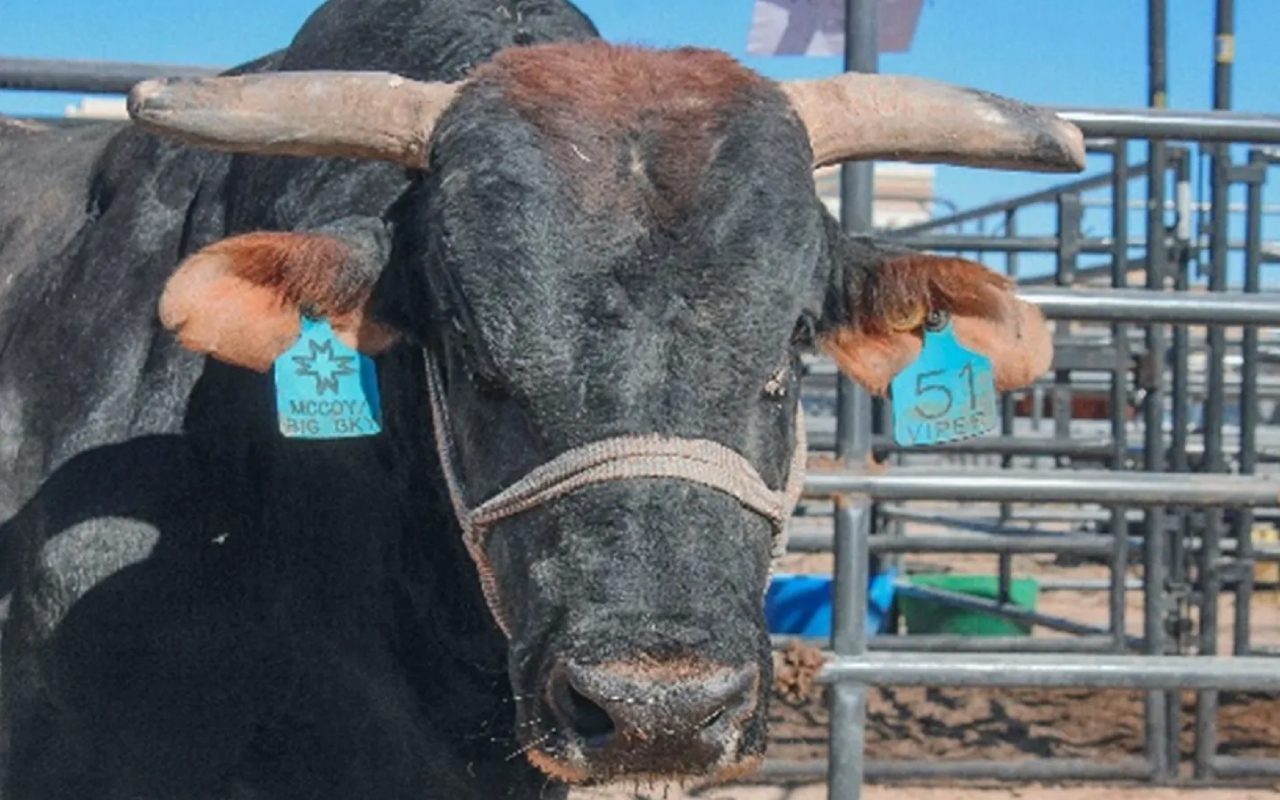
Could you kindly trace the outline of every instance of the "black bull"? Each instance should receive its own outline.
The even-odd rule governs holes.
[[[472,71],[505,47],[594,38],[592,24],[565,2],[459,0],[332,0],[314,15],[291,46],[244,71],[378,69],[429,82],[475,77],[437,121],[426,170],[362,160],[226,157],[114,126],[53,133],[0,122],[0,594],[13,594],[2,643],[7,798],[563,797],[565,783],[644,775],[734,774],[762,752],[770,660],[759,607],[775,531],[769,521],[725,491],[661,476],[594,484],[495,523],[482,548],[508,638],[495,623],[450,505],[425,392],[424,353],[440,365],[465,502],[473,507],[564,452],[610,437],[658,435],[711,441],[741,454],[772,489],[786,484],[794,442],[797,353],[818,345],[875,391],[914,356],[926,312],[949,311],[962,338],[993,356],[1002,387],[1026,382],[1048,363],[1044,329],[1001,280],[972,265],[893,251],[841,235],[814,195],[810,170],[821,141],[802,101],[712,53],[652,53],[590,45],[516,49]],[[269,365],[296,335],[300,313],[324,315],[359,348],[378,355],[384,434],[340,441],[288,441],[277,432]],[[923,144],[902,153],[998,164],[1018,159],[957,153]],[[1023,137],[1037,154],[1056,146],[1034,120]],[[164,95],[150,104],[169,112],[183,103]]]

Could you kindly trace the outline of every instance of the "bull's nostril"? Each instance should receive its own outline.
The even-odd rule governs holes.
[[[712,666],[693,671],[683,662],[670,669],[663,663],[652,659],[639,665],[624,662],[602,665],[576,663],[567,659],[554,664],[549,674],[545,697],[546,707],[555,720],[557,733],[589,758],[604,759],[622,752],[619,743],[624,741],[632,752],[679,754],[681,758],[712,759],[738,741],[739,729],[755,708],[759,671],[754,665],[740,669]]]
[[[617,731],[617,724],[603,703],[608,701],[582,684],[584,669],[572,664],[561,664],[552,673],[548,689],[548,700],[550,708],[564,732],[574,734],[588,749],[600,749],[606,747],[613,739]]]
[[[607,712],[592,700],[582,694],[571,685],[568,690],[569,710],[569,724],[581,736],[588,747],[599,748],[608,744],[616,730],[613,720]]]

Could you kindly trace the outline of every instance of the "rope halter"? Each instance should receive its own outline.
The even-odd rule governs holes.
[[[497,581],[485,548],[487,534],[494,524],[595,484],[631,479],[652,478],[680,479],[713,488],[739,501],[743,506],[767,519],[773,527],[772,557],[785,553],[787,523],[802,490],[807,452],[803,414],[797,409],[795,446],[785,488],[773,491],[748,459],[716,441],[652,434],[611,437],[572,448],[529,472],[525,476],[474,508],[468,508],[440,373],[434,354],[426,353],[426,376],[436,447],[456,517],[462,529],[465,546],[476,565],[485,599],[498,625],[509,638],[511,630],[499,600]]]

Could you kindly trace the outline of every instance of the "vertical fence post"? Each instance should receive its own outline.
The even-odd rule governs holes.
[[[1016,396],[1012,393],[1004,393],[1001,397],[1001,435],[1007,437],[1013,437],[1016,421]],[[1010,239],[1016,238],[1018,227],[1016,208],[1011,208],[1004,213],[1004,237]],[[1018,278],[1020,265],[1018,252],[1010,250],[1006,255],[1006,275],[1016,282]],[[999,510],[1001,525],[1008,525],[1012,517],[1013,509],[1011,504],[1002,503]],[[1012,456],[1002,455],[1000,459],[1001,468],[1011,468],[1014,462]]]
[[[1116,363],[1111,375],[1110,409],[1112,445],[1111,468],[1119,472],[1127,468],[1127,417],[1129,406],[1130,351],[1128,339],[1128,326],[1122,323],[1113,324],[1111,331]],[[1125,289],[1128,282],[1129,223],[1128,192],[1129,172],[1127,139],[1117,139],[1112,154],[1112,235],[1113,239],[1111,281],[1112,288]],[[1113,649],[1124,653],[1128,647],[1125,628],[1127,596],[1126,582],[1129,553],[1128,545],[1129,535],[1126,507],[1113,506],[1110,513],[1110,531],[1113,538],[1113,546],[1110,561],[1109,627],[1113,637]]]
[[[1057,223],[1058,245],[1056,255],[1055,284],[1064,287],[1070,286],[1075,282],[1080,252],[1080,243],[1082,236],[1083,207],[1080,195],[1074,192],[1060,194],[1057,200]],[[1054,437],[1061,442],[1069,439],[1072,415],[1072,390],[1070,382],[1071,370],[1055,370],[1053,392]],[[1056,325],[1055,334],[1057,339],[1064,341],[1070,338],[1071,323]]]
[[[1165,623],[1166,607],[1166,549],[1163,509],[1153,506],[1146,513],[1144,525],[1145,544],[1144,553],[1144,633],[1148,654],[1164,655],[1166,647]],[[1149,471],[1163,471],[1165,457],[1163,435],[1164,409],[1163,374],[1166,336],[1161,325],[1148,322],[1146,333],[1146,394],[1143,407],[1145,435],[1144,467]],[[1153,138],[1149,145],[1148,174],[1146,285],[1148,289],[1162,290],[1164,286],[1165,262],[1164,202],[1165,144]],[[1169,748],[1169,693],[1153,691],[1146,697],[1146,754],[1153,781],[1166,782],[1173,776]],[[1166,82],[1167,0],[1149,0],[1149,104],[1156,108],[1163,108],[1167,103]]]
[[[1204,511],[1201,542],[1197,563],[1199,610],[1198,651],[1201,656],[1216,656],[1220,585],[1219,564],[1224,513],[1216,507]],[[1199,471],[1213,473],[1226,472],[1223,434],[1225,411],[1225,365],[1227,357],[1226,329],[1221,325],[1211,325],[1207,335],[1207,390],[1203,414],[1203,454]],[[1229,150],[1215,148],[1212,170],[1210,257],[1210,292],[1226,291],[1228,240],[1230,172]],[[1216,750],[1216,723],[1218,696],[1216,691],[1200,691],[1196,696],[1195,751],[1195,775],[1199,778],[1211,778],[1213,757]]]
[[[1200,606],[1199,651],[1202,656],[1216,656],[1220,578],[1218,565],[1223,527],[1223,511],[1215,508],[1206,510],[1199,564]],[[1208,472],[1226,472],[1223,437],[1225,395],[1226,329],[1216,324],[1208,332],[1208,389],[1204,414],[1204,452],[1202,470]],[[1211,258],[1210,291],[1226,291],[1231,177],[1230,145],[1216,143],[1212,148],[1211,220]],[[1214,49],[1214,87],[1213,100],[1215,111],[1231,108],[1231,81],[1234,58],[1234,0],[1217,0]],[[1196,699],[1195,773],[1198,778],[1211,778],[1217,743],[1218,692],[1200,691]]]
[[[1257,326],[1249,326],[1244,329],[1242,344],[1242,367],[1240,397],[1240,431],[1239,470],[1242,475],[1255,474],[1257,464],[1256,433],[1259,420],[1258,395],[1258,364],[1259,336]],[[1236,580],[1233,653],[1238,656],[1250,655],[1251,650],[1251,607],[1254,583],[1252,529],[1254,516],[1251,509],[1241,509],[1235,518],[1236,562],[1241,568]],[[1244,291],[1248,293],[1260,292],[1263,196],[1267,161],[1263,151],[1255,149],[1250,152],[1246,207],[1246,237]]]
[[[1169,534],[1168,566],[1167,577],[1170,596],[1167,618],[1174,638],[1168,645],[1175,652],[1183,652],[1190,616],[1190,577],[1186,543],[1192,541],[1192,524],[1204,512],[1180,508],[1166,519],[1166,529]],[[1190,473],[1191,467],[1188,452],[1189,433],[1194,424],[1191,412],[1190,360],[1191,356],[1190,327],[1183,324],[1172,327],[1172,386],[1169,402],[1171,429],[1166,468],[1175,473]],[[1173,175],[1177,224],[1171,228],[1174,233],[1166,268],[1173,271],[1173,287],[1180,292],[1190,291],[1194,206],[1191,187],[1192,152],[1188,147],[1172,146],[1167,149],[1168,166]],[[1180,734],[1180,701],[1171,694],[1169,728],[1171,742],[1177,741]],[[1177,744],[1173,750],[1177,759]]]
[[[869,498],[857,496],[840,499],[836,507],[835,560],[832,649],[837,656],[857,656],[866,652],[865,614],[869,549],[867,543],[870,530],[872,509]],[[833,800],[859,800],[864,776],[864,735],[867,689],[865,685],[841,682],[829,688],[830,722],[829,797]],[[863,469],[871,454],[872,410],[869,394],[842,375],[838,388],[837,455],[848,469]],[[878,71],[878,0],[845,0],[845,70],[872,73]],[[874,164],[867,162],[844,165],[841,175],[841,221],[846,231],[863,233],[871,231],[874,184]]]

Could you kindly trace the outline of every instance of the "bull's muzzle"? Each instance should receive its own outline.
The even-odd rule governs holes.
[[[620,775],[716,772],[737,761],[742,730],[756,711],[760,689],[760,671],[755,665],[739,668],[635,662],[591,665],[562,660],[552,668],[546,690],[544,714],[553,725],[549,735],[560,760],[598,778]]]

